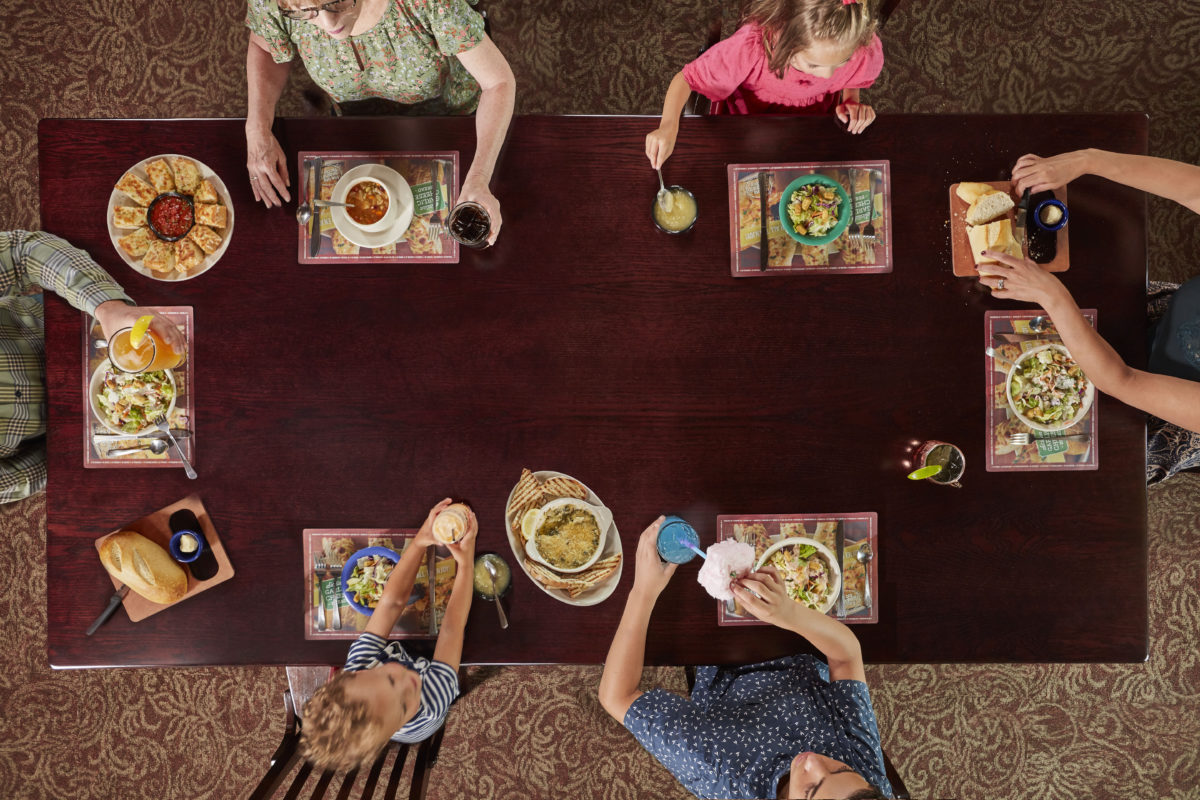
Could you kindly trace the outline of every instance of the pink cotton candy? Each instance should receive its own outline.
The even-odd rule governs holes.
[[[730,584],[733,580],[750,572],[754,563],[755,551],[751,545],[730,539],[715,543],[707,548],[707,559],[699,571],[698,581],[712,597],[722,601],[734,599]]]

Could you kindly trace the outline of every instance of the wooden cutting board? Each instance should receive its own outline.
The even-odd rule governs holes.
[[[98,553],[104,541],[110,536],[121,531],[135,531],[167,550],[172,535],[169,525],[170,515],[184,508],[191,510],[199,521],[207,543],[211,548],[219,567],[218,572],[213,577],[203,581],[196,580],[186,564],[179,565],[186,571],[188,582],[187,592],[181,599],[172,604],[157,604],[139,595],[131,589],[123,600],[124,607],[131,621],[138,622],[178,603],[184,602],[197,594],[233,577],[235,573],[211,520],[198,496],[193,495],[123,526],[96,540],[94,544]],[[122,583],[110,575],[115,590]]]
[[[955,194],[959,184],[955,183],[949,188],[949,200],[953,275],[961,277],[977,277],[974,260],[968,238],[965,217],[969,204]],[[1069,269],[1069,255],[1068,232],[1070,228],[1069,223],[1057,232],[1057,248],[1055,257],[1051,262],[1041,265],[1050,272],[1062,272]],[[1012,186],[1011,181],[982,181],[1001,191],[1011,194]],[[1063,187],[1055,190],[1055,197],[1067,205],[1067,188]],[[1026,218],[1027,230],[1035,224],[1032,217],[1034,209],[1030,208]],[[1015,220],[1015,208],[1006,214],[1010,221]],[[1015,197],[1013,201],[1019,201],[1020,197]],[[1028,255],[1027,246],[1024,253]]]

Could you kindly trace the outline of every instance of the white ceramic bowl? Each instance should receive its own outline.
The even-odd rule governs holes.
[[[822,608],[816,609],[823,614],[828,613],[836,603],[841,591],[842,579],[842,569],[833,552],[823,544],[813,539],[802,537],[789,537],[774,544],[765,551],[755,566],[755,571],[760,570],[776,552],[786,547],[805,545],[812,545],[822,555],[831,568],[830,591]]]
[[[150,424],[134,432],[128,432],[114,426],[109,423],[106,416],[98,405],[97,398],[106,371],[110,368],[109,360],[104,360],[94,371],[89,384],[89,400],[92,411],[98,421],[108,430],[114,433],[127,435],[133,437],[154,429],[154,425]],[[175,391],[166,413],[168,421],[175,408],[178,394],[177,385],[172,370],[164,370],[172,387]]]
[[[1073,418],[1054,425],[1044,425],[1031,420],[1019,412],[1016,407],[1013,399],[1011,387],[1012,380],[1026,360],[1045,350],[1054,349],[1059,351],[1070,357],[1070,353],[1065,346],[1057,343],[1051,343],[1028,350],[1014,361],[1008,372],[1005,385],[1007,401],[1010,409],[1021,423],[1036,431],[1045,432],[1055,432],[1064,430],[1072,427],[1080,422],[1090,409],[1094,401],[1095,389],[1089,377],[1088,385],[1079,409]]]
[[[345,193],[346,197],[338,198],[340,202],[345,202],[351,190],[361,184],[372,184],[382,190],[387,200],[387,207],[384,213],[377,222],[369,224],[363,224],[354,220],[347,211],[346,217],[352,224],[365,231],[372,232],[384,230],[393,223],[397,215],[396,205],[391,192],[383,182],[369,177],[363,177],[348,185]]]
[[[612,512],[605,507],[593,505],[573,498],[558,498],[539,508],[533,523],[535,534],[526,545],[526,552],[530,558],[562,574],[568,574],[582,572],[594,564],[603,552],[608,529],[612,522]],[[587,561],[578,567],[568,569],[556,565],[545,559],[537,550],[537,538],[536,533],[550,511],[565,506],[584,510],[592,516],[596,523],[600,532],[596,550]]]

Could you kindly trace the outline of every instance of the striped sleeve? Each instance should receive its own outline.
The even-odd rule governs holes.
[[[372,663],[380,660],[384,649],[388,645],[386,640],[372,633],[364,632],[352,643],[343,669],[350,671],[356,671],[368,668]]]
[[[108,300],[120,300],[133,306],[133,302],[107,272],[84,251],[74,247],[59,237],[43,232],[16,231],[0,232],[0,296],[9,296],[23,293],[36,285],[57,294],[77,309],[94,315],[96,308]]]

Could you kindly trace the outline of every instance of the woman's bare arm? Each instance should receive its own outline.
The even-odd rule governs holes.
[[[286,158],[278,142],[271,131],[276,105],[286,84],[293,62],[276,63],[270,54],[267,43],[256,34],[250,33],[246,61],[248,97],[246,128],[247,146],[247,167],[255,200],[263,202],[269,207],[291,200],[287,188],[290,184]]]
[[[1175,201],[1200,214],[1200,167],[1182,162],[1147,156],[1117,153],[1092,149],[1064,153],[1046,158],[1028,154],[1019,159],[1013,170],[1013,179],[1019,192],[1027,188],[1034,192],[1058,188],[1084,174],[1092,174]]]
[[[488,242],[494,244],[502,223],[499,203],[492,194],[489,187],[496,163],[506,137],[515,104],[515,78],[506,59],[491,39],[486,36],[480,44],[458,56],[462,64],[480,85],[482,92],[476,114],[476,150],[470,167],[464,179],[460,200],[472,200],[484,206],[492,220],[492,234]]]

